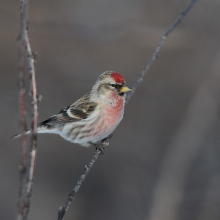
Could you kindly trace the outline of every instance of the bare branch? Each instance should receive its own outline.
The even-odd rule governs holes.
[[[143,80],[143,79],[149,68],[153,62],[157,57],[162,46],[169,35],[179,24],[182,20],[188,13],[192,8],[197,1],[198,0],[193,0],[183,12],[179,14],[178,18],[174,21],[174,23],[170,26],[162,37],[151,57],[147,63],[139,76],[137,80],[134,84],[132,88],[131,93],[130,91],[126,98],[126,103],[128,103],[128,102],[135,91],[136,89]]]
[[[58,220],[62,220],[72,201],[75,197],[75,196],[80,188],[87,175],[94,164],[98,158],[100,154],[102,151],[99,149],[98,148],[95,152],[94,156],[93,156],[88,165],[85,165],[85,169],[81,176],[80,177],[76,184],[72,190],[69,194],[66,202],[64,206],[59,208],[58,213]]]
[[[31,87],[30,85],[31,90],[30,93],[32,97],[32,121],[31,130],[32,134],[31,139],[30,153],[29,162],[29,168],[26,182],[25,193],[24,197],[23,202],[20,202],[20,203],[22,207],[22,213],[19,212],[19,219],[27,219],[30,207],[30,200],[32,192],[33,186],[33,182],[35,166],[36,162],[37,144],[36,140],[37,138],[36,132],[37,130],[38,110],[36,82],[35,73],[35,69],[34,65],[35,61],[33,57],[28,34],[28,0],[20,0],[20,5],[21,27],[21,32],[20,49],[22,45],[25,49],[28,65],[29,75],[30,81]],[[22,71],[24,71],[24,67],[23,65],[24,61],[23,54],[18,53],[20,54],[19,63],[19,68],[21,64],[22,69],[23,67]]]
[[[164,42],[170,33],[176,28],[183,18],[183,17],[187,15],[187,14],[197,1],[198,0],[193,0],[187,8],[181,13],[180,14],[173,24],[170,26],[162,37],[160,41],[150,59],[142,71],[137,80],[134,84],[132,88],[132,91],[128,94],[126,99],[126,103],[128,103],[128,102],[138,86],[142,82],[145,75],[151,65],[156,58]],[[91,168],[98,158],[101,152],[98,148],[95,152],[95,153],[88,166],[86,164],[85,169],[85,170],[77,182],[77,183],[73,189],[68,196],[67,200],[64,206],[59,208],[58,215],[58,220],[62,220],[73,199],[74,199],[76,194],[81,186]]]
[[[17,219],[20,220],[23,212],[24,204],[23,200],[24,196],[25,184],[26,171],[27,167],[26,168],[27,160],[27,152],[25,130],[26,132],[25,109],[25,104],[24,100],[25,94],[24,70],[24,63],[25,57],[24,46],[22,38],[22,34],[24,25],[21,22],[20,29],[20,35],[18,41],[18,78],[19,96],[20,116],[21,134],[22,154],[21,161],[19,166],[20,176],[20,186],[18,198],[18,210]]]

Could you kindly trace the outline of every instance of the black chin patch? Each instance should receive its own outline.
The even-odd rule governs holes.
[[[119,93],[119,96],[123,96],[125,94],[123,93]]]

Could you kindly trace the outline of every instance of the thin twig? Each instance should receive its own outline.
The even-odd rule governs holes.
[[[93,156],[88,165],[85,165],[85,169],[83,173],[80,177],[76,184],[72,190],[69,194],[66,202],[64,206],[59,208],[58,213],[58,220],[62,220],[72,201],[75,197],[75,196],[80,188],[87,175],[94,164],[98,158],[101,152],[101,150],[97,149],[95,152],[94,156]]]
[[[17,220],[20,220],[22,215],[23,215],[24,201],[25,181],[27,165],[27,155],[26,138],[25,133],[26,129],[25,110],[25,104],[24,99],[25,95],[25,91],[24,70],[24,63],[25,57],[24,46],[22,37],[23,27],[23,23],[21,23],[20,28],[20,35],[18,41],[18,78],[19,96],[20,116],[21,134],[22,154],[21,161],[19,166],[20,178],[20,186],[18,198],[18,209]]]
[[[162,37],[159,43],[151,57],[147,64],[145,66],[134,85],[133,84],[132,91],[127,95],[126,102],[127,104],[128,102],[135,91],[136,89],[143,80],[144,75],[145,75],[152,63],[156,58],[164,42],[170,33],[176,28],[183,18],[187,14],[197,1],[198,0],[193,0],[187,8],[181,13],[180,14],[173,24],[170,26]],[[71,192],[68,196],[67,200],[64,206],[59,208],[58,213],[58,220],[62,220],[71,203],[82,184],[91,168],[98,158],[99,154],[100,156],[101,151],[97,149],[95,153],[88,166],[85,166],[85,170],[77,182],[77,183]]]
[[[22,29],[21,38],[25,48],[28,65],[29,75],[30,81],[31,87],[30,85],[31,90],[30,93],[32,97],[32,117],[31,134],[32,132],[31,140],[30,153],[29,160],[29,164],[28,169],[29,167],[26,183],[25,194],[24,199],[24,203],[23,212],[21,218],[23,220],[27,219],[30,207],[30,199],[32,194],[33,184],[34,172],[36,163],[37,145],[36,139],[37,139],[36,131],[37,131],[38,110],[36,82],[35,73],[35,69],[34,65],[35,61],[33,57],[28,34],[28,0],[20,0],[20,5],[21,23]]]
[[[179,24],[182,20],[188,13],[194,5],[198,0],[193,0],[183,12],[179,14],[178,18],[174,21],[174,23],[170,26],[162,37],[151,57],[141,72],[137,80],[134,84],[131,91],[129,93],[126,98],[126,103],[128,103],[128,102],[135,91],[136,89],[143,80],[143,79],[149,68],[153,62],[157,57],[162,46],[169,35]]]

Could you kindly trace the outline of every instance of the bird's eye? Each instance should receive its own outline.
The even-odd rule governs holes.
[[[116,86],[116,84],[111,84],[111,86],[115,88]]]

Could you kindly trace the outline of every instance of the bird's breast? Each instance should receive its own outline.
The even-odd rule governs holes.
[[[104,112],[103,112],[105,120],[107,121],[105,122],[109,124],[113,124],[116,123],[119,119],[120,121],[122,117],[124,112],[124,101],[123,99],[119,99],[118,101],[112,104],[105,107],[104,108]]]
[[[122,99],[120,99],[112,105],[105,105],[103,106],[99,116],[98,122],[96,127],[98,131],[95,135],[101,136],[100,140],[106,137],[112,133],[118,125],[123,117],[124,109],[124,100]]]

